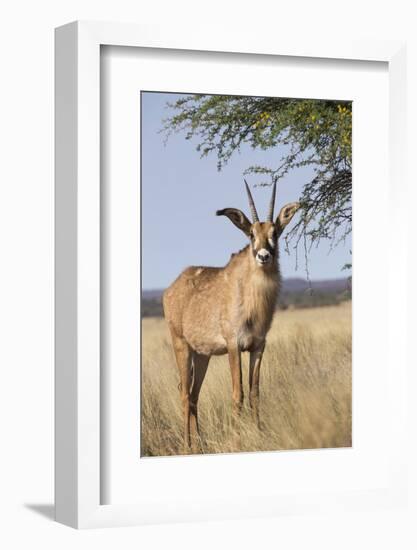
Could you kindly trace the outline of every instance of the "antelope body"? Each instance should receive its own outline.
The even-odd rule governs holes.
[[[217,211],[217,215],[225,215],[250,238],[250,244],[232,256],[227,265],[221,268],[200,266],[187,268],[165,292],[163,298],[164,314],[170,330],[173,347],[180,376],[180,386],[184,417],[184,444],[186,452],[199,436],[197,409],[198,398],[211,355],[228,354],[231,371],[233,408],[235,416],[239,415],[243,401],[241,362],[241,352],[250,351],[249,384],[249,403],[259,427],[259,374],[266,336],[271,325],[280,288],[280,274],[278,262],[278,238],[299,207],[299,203],[291,203],[283,207],[275,222],[272,221],[275,198],[275,183],[273,189],[267,221],[260,223],[249,188],[245,182],[253,219],[252,225],[241,210],[230,208]]]

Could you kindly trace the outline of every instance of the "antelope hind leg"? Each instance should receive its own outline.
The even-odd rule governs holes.
[[[191,350],[188,344],[183,338],[179,337],[171,329],[172,342],[180,378],[180,392],[183,411],[183,418],[184,424],[183,428],[184,438],[184,453],[189,453],[190,449],[190,392],[192,379],[191,372]]]
[[[192,353],[193,378],[190,396],[190,431],[192,448],[193,452],[201,452],[202,450],[198,419],[198,401],[200,392],[207,370],[210,356],[201,355],[195,352]]]

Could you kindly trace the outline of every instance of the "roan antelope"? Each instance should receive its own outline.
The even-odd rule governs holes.
[[[163,294],[164,314],[170,330],[172,342],[180,377],[180,388],[184,419],[184,447],[186,452],[200,440],[197,413],[198,398],[211,355],[228,354],[231,372],[233,411],[235,416],[239,416],[243,402],[241,352],[250,351],[249,384],[249,402],[256,422],[259,428],[259,377],[266,336],[271,325],[280,287],[280,272],[278,262],[278,239],[300,205],[296,202],[284,205],[274,223],[273,218],[276,188],[274,184],[266,222],[260,222],[250,190],[245,182],[253,223],[251,223],[243,212],[234,208],[226,208],[215,213],[219,216],[225,216],[249,238],[250,244],[231,257],[226,266],[220,267],[191,266],[184,271]]]

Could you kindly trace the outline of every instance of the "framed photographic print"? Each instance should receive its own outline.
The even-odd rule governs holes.
[[[322,509],[397,505],[405,499],[404,438],[405,357],[402,350],[405,297],[399,292],[392,269],[380,269],[386,262],[405,272],[405,255],[395,243],[405,228],[399,207],[403,191],[404,111],[403,107],[404,45],[385,41],[357,43],[292,43],[267,38],[223,35],[214,39],[209,32],[180,36],[170,31],[106,23],[72,23],[56,30],[56,520],[78,527],[262,516]],[[386,441],[395,435],[396,446],[387,448]]]

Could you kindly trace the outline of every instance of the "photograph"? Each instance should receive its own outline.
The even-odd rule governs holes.
[[[352,446],[352,101],[300,98],[222,95],[172,91],[140,91],[140,127],[141,295],[140,427],[141,457],[161,457],[182,455],[348,448]]]
[[[0,348],[2,372],[2,502],[0,550],[138,549],[163,550],[264,550],[277,545],[285,550],[417,550],[417,368],[417,311],[416,180],[414,162],[417,139],[417,34],[414,2],[276,2],[130,2],[20,0],[2,3],[2,197],[2,338]]]

